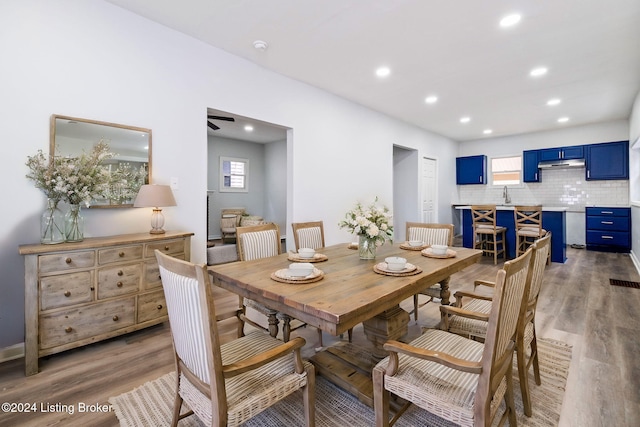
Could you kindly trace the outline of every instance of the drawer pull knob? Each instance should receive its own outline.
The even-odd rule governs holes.
[[[66,327],[65,330],[66,333],[71,333],[73,330],[74,329],[70,327]]]
[[[165,251],[167,251],[171,248],[167,245],[164,247]]]
[[[65,261],[67,264],[71,264],[72,263],[72,259],[69,257],[68,258],[67,257]]]
[[[121,281],[120,281],[116,283],[117,287],[121,288],[123,286],[123,282]]]
[[[123,274],[124,274],[122,270],[119,270],[117,274],[119,276],[123,276]]]
[[[112,321],[118,321],[119,319],[120,318],[116,315],[114,315],[112,319],[114,320]]]
[[[158,310],[161,310],[163,307],[160,303],[157,307]]]
[[[125,255],[125,253],[123,252],[119,252],[119,257],[124,257]]]
[[[94,287],[92,285],[90,288],[91,291],[94,291]]]
[[[71,292],[67,290],[64,292],[64,296],[67,297],[69,297],[71,294]]]

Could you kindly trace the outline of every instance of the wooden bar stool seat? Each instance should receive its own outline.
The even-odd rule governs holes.
[[[496,205],[475,205],[471,207],[473,224],[474,242],[474,247],[483,250],[483,254],[492,255],[494,259],[494,264],[497,264],[497,258],[501,255],[506,261],[506,234],[507,228],[502,226],[497,226],[496,219]]]
[[[515,206],[514,212],[516,232],[516,250],[517,256],[523,253],[537,240],[546,235],[546,231],[542,227],[542,206]]]

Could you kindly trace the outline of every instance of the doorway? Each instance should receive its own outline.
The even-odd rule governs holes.
[[[221,210],[228,208],[243,208],[248,215],[278,224],[282,235],[286,235],[287,201],[288,144],[292,143],[289,137],[292,133],[286,127],[223,111],[209,108],[207,112],[207,142],[208,146],[207,197],[207,240],[218,240],[221,234],[220,229]],[[226,178],[221,171],[221,158],[241,159],[246,168],[243,172],[243,186],[241,190],[230,191],[224,184]]]
[[[420,221],[420,197],[419,186],[420,182],[419,165],[419,156],[417,150],[394,145],[393,148],[393,210],[394,240],[399,242],[406,240],[406,221]]]

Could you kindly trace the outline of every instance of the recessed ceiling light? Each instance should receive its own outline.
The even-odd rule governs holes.
[[[376,75],[379,77],[386,77],[390,75],[391,70],[387,67],[379,67],[376,71]]]
[[[545,67],[538,67],[531,70],[530,75],[530,76],[535,77],[537,77],[545,75],[548,71],[549,70]]]
[[[268,43],[264,41],[260,40],[257,40],[253,42],[253,45],[257,50],[264,51],[268,48]]]
[[[438,98],[438,97],[434,95],[431,95],[425,98],[425,102],[429,104],[433,104],[433,103],[437,102]]]
[[[561,99],[557,98],[553,98],[553,99],[548,100],[546,104],[549,106],[553,106],[557,105],[561,103]]]
[[[248,132],[252,132],[254,130],[253,126],[249,125],[245,125],[247,126],[244,126],[244,130]]]
[[[487,135],[492,133],[494,131],[491,129],[485,129],[483,132],[483,134]]]
[[[470,117],[466,116],[465,117],[461,117],[459,121],[461,122],[459,123],[467,123],[471,121]]]
[[[503,27],[510,27],[519,23],[521,19],[521,15],[517,14],[512,14],[504,17],[500,20],[500,26]]]
[[[557,122],[562,123],[568,122],[569,121],[569,117],[562,117],[558,119]]]

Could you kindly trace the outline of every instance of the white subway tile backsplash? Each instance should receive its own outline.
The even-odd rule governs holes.
[[[585,169],[563,169],[559,170],[542,170],[542,183],[528,183],[518,186],[509,186],[508,190],[513,204],[538,204],[557,207],[566,207],[573,211],[584,211],[585,206],[629,206],[629,180],[603,181],[586,181],[584,177]],[[458,187],[458,200],[463,204],[501,204],[505,202],[502,194],[503,188],[486,185],[467,185]]]

